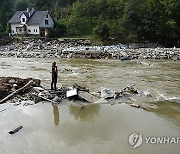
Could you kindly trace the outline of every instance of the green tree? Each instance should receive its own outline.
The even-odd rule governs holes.
[[[53,6],[53,5],[55,2],[55,0],[50,0],[52,1],[46,0],[29,0],[30,5],[33,7],[37,10],[44,10],[42,11],[46,10],[50,10]]]
[[[108,25],[105,23],[100,22],[94,29],[93,32],[94,30],[94,34],[102,38],[100,39],[103,41],[104,41],[108,39],[109,37],[109,30],[110,32]]]
[[[19,1],[21,2],[17,2],[16,5],[16,9],[17,11],[21,11],[26,10],[27,7],[28,9],[28,5],[27,1]]]
[[[4,31],[2,25],[0,23],[0,32],[3,32]]]
[[[5,31],[8,20],[9,21],[13,14],[13,9],[12,11],[13,6],[10,0],[6,0],[1,4],[0,13],[0,20],[1,26],[2,26],[4,31]]]
[[[51,37],[63,37],[67,35],[67,27],[65,25],[61,24],[60,24],[56,22],[54,28],[52,32]]]

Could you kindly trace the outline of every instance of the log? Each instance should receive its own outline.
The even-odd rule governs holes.
[[[11,98],[13,97],[20,92],[25,91],[23,90],[27,90],[25,89],[33,84],[33,80],[30,80],[27,84],[17,90],[10,94],[0,101],[0,105],[1,104],[5,102]]]
[[[19,130],[23,128],[23,126],[18,126],[18,127],[11,131],[9,131],[9,134],[14,134],[19,131]]]
[[[140,108],[140,105],[134,104],[130,104],[131,107]]]

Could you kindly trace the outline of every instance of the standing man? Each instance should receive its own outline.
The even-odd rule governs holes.
[[[55,60],[52,64],[52,79],[51,86],[51,90],[55,90],[56,92],[57,88],[56,86],[57,82],[58,71]]]

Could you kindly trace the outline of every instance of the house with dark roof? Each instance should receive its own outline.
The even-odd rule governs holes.
[[[9,22],[11,26],[11,35],[36,35],[47,36],[51,28],[52,29],[54,26],[54,20],[51,15],[48,11],[37,11],[32,8],[32,9],[27,8],[27,10],[23,11],[17,11],[10,20]]]

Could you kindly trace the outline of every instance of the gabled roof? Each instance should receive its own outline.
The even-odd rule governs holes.
[[[47,11],[35,11],[34,13],[27,23],[27,25],[38,24],[42,21],[43,18],[44,20],[45,15],[46,17]]]
[[[20,23],[20,18],[21,14],[25,11],[17,11],[11,19],[10,19],[9,23]]]
[[[50,14],[49,13],[48,11],[30,11],[30,16],[31,14],[30,18],[28,13],[27,12],[27,11],[17,11],[14,15],[10,20],[9,23],[14,24],[12,23],[16,24],[14,23],[18,23],[22,22],[20,20],[21,15],[24,13],[27,18],[27,22],[26,23],[27,25],[40,24],[42,20],[43,19],[44,19],[47,13],[49,14],[53,20],[54,20]]]

